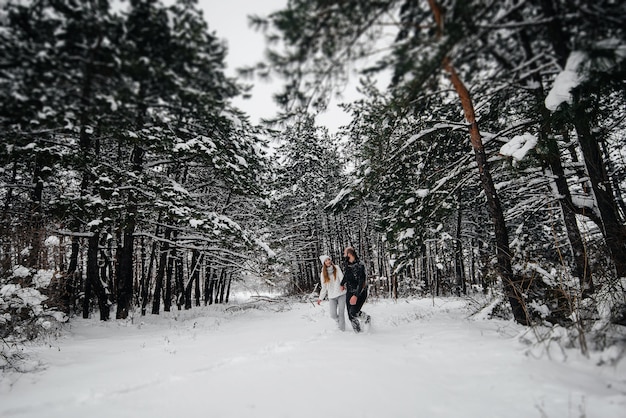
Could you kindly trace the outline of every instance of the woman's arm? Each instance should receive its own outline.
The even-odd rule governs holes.
[[[321,273],[320,276],[320,281],[321,285],[320,292],[318,299],[318,304],[322,303],[321,302],[326,296],[328,292],[327,284],[324,281],[323,277],[323,273]]]

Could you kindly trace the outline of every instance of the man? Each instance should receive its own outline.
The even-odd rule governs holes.
[[[353,247],[346,247],[344,250],[344,276],[340,286],[345,286],[346,291],[346,297],[348,316],[354,330],[357,333],[362,331],[364,325],[369,325],[370,321],[370,316],[361,311],[361,309],[367,297],[368,289],[366,278],[365,267],[359,260]]]

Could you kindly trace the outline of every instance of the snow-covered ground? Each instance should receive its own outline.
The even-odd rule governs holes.
[[[320,305],[293,302],[281,311],[278,304],[267,304],[265,309],[229,309],[225,306],[211,306],[124,321],[73,320],[66,334],[45,344],[27,348],[30,359],[40,361],[41,369],[28,373],[4,373],[0,378],[0,417],[241,417],[465,417],[573,417],[626,418],[626,367],[622,364],[597,366],[599,354],[589,361],[576,351],[546,350],[540,346],[527,346],[519,339],[526,329],[509,321],[470,319],[465,301],[454,299],[391,300],[371,301],[364,308],[375,320],[370,334],[337,331],[327,312],[327,302]]]

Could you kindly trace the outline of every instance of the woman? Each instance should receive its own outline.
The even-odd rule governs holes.
[[[321,289],[317,303],[319,305],[324,298],[328,295],[329,303],[330,315],[337,323],[340,330],[345,332],[345,317],[344,313],[346,304],[345,296],[346,290],[341,284],[343,278],[343,274],[340,268],[334,264],[329,256],[323,255],[319,257],[322,264],[322,270],[320,274]]]

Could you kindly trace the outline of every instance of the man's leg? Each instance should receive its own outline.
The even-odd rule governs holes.
[[[355,316],[359,316],[361,309],[367,298],[368,294],[368,289],[366,288],[357,299],[357,301],[355,305],[354,304],[355,309],[353,313]]]
[[[360,331],[370,323],[370,316],[361,310],[367,298],[368,294],[368,288],[366,288],[357,299],[357,303],[354,305],[355,309],[354,314],[356,318],[356,321],[358,321],[360,326]]]
[[[349,301],[352,295],[348,294],[346,296],[347,310],[349,319],[355,332],[360,332],[361,329],[360,324],[358,318],[358,311],[359,313],[358,304],[358,300],[357,298],[357,303],[355,305],[351,305]]]

